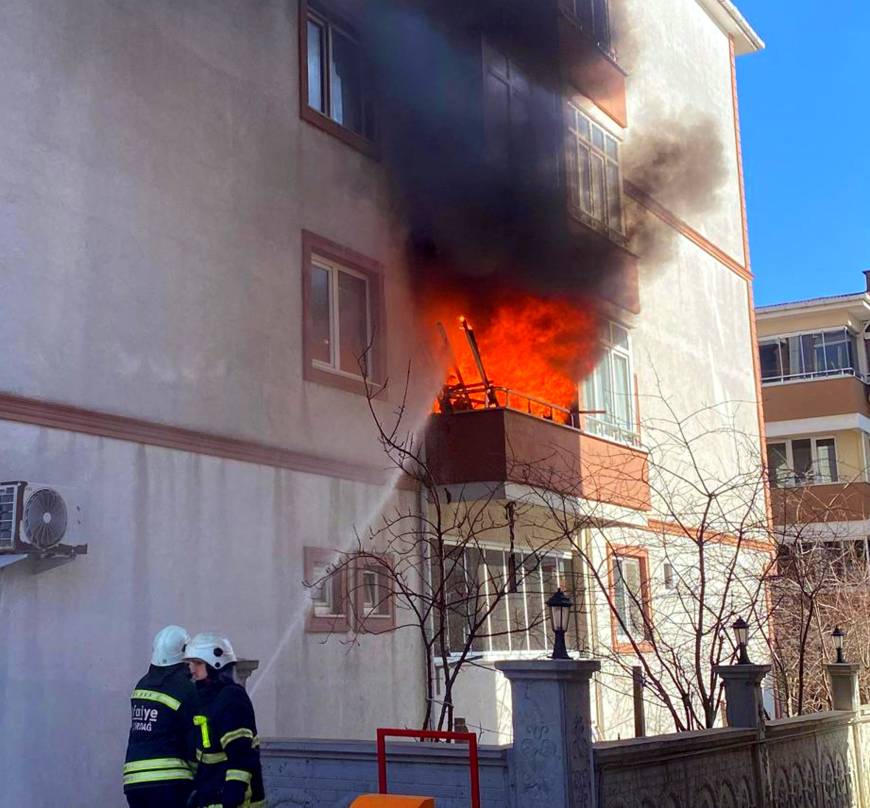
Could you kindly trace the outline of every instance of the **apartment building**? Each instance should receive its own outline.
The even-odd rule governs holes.
[[[870,318],[870,295],[866,291],[758,307],[757,318],[769,472],[773,495],[772,499],[774,522],[790,526],[803,537],[847,544],[857,560],[867,561],[868,432],[870,411],[867,388],[868,359],[865,334]]]
[[[29,483],[4,489],[12,513],[0,529],[0,735],[15,744],[0,766],[3,795],[10,804],[108,805],[118,802],[130,687],[145,669],[152,633],[169,622],[227,632],[242,657],[260,660],[250,685],[263,736],[368,738],[378,726],[418,724],[426,697],[419,644],[391,603],[376,596],[384,581],[377,567],[354,570],[352,580],[306,589],[382,512],[431,507],[384,459],[364,394],[367,381],[397,380],[422,355],[418,306],[421,256],[461,253],[473,231],[520,234],[511,281],[533,300],[545,292],[525,282],[548,271],[525,246],[558,243],[560,291],[594,292],[594,361],[567,399],[529,388],[512,377],[536,355],[524,336],[506,336],[522,353],[509,356],[492,347],[496,329],[479,329],[484,362],[499,368],[486,403],[428,416],[444,378],[412,388],[409,417],[430,425],[426,443],[440,485],[465,497],[483,485],[501,510],[543,487],[516,469],[545,448],[567,461],[546,476],[548,493],[589,504],[611,541],[580,534],[536,560],[539,520],[516,526],[521,549],[502,531],[484,540],[485,588],[530,565],[533,573],[481,638],[474,664],[459,684],[457,710],[491,742],[506,737],[509,708],[493,659],[547,653],[552,633],[511,623],[514,613],[541,614],[551,588],[579,580],[571,647],[601,656],[644,654],[651,622],[666,624],[681,566],[691,570],[691,552],[666,555],[657,537],[682,538],[650,454],[656,423],[716,406],[757,446],[761,433],[734,60],[763,46],[753,29],[727,0],[556,0],[535,5],[533,26],[482,5],[469,19],[459,4],[401,4],[398,29],[350,0],[186,3],[10,0],[0,23],[3,168],[0,173],[0,241],[6,358],[0,367],[1,479]],[[467,148],[474,159],[446,164],[453,182],[487,165],[516,172],[523,187],[547,188],[545,240],[537,229],[543,204],[499,207],[504,187],[478,205],[466,186],[457,195],[426,165]],[[403,45],[410,77],[428,76],[439,91],[418,119],[400,112],[418,107],[370,78],[403,73],[364,48],[386,32]],[[611,665],[597,685],[597,732],[603,738],[631,732],[630,687]],[[723,433],[703,448],[705,463],[727,478],[734,439]],[[596,590],[575,549],[587,545],[611,600]],[[387,419],[402,400],[394,384],[372,406]],[[409,252],[408,239],[421,220],[427,248]],[[440,126],[457,105],[467,126]],[[357,631],[359,613],[380,623],[377,630]],[[806,384],[859,383],[852,377]]]

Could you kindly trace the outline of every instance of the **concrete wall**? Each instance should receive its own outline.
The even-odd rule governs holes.
[[[264,777],[271,805],[292,808],[346,808],[357,795],[378,792],[376,753],[374,744],[361,742],[321,742],[301,741],[272,741],[264,744],[262,755]],[[408,743],[390,743],[387,748],[387,774],[390,793],[436,797],[439,808],[466,808],[469,804],[469,785],[470,775],[467,747]],[[481,805],[485,808],[507,808],[512,805],[507,750],[503,747],[482,747],[480,751],[480,767]]]
[[[0,103],[3,109],[0,238],[4,299],[15,290],[15,302],[0,319],[0,344],[16,346],[0,369],[0,389],[344,458],[371,458],[373,438],[362,398],[302,380],[301,232],[304,227],[384,263],[391,333],[397,339],[388,352],[400,377],[409,353],[403,346],[401,234],[386,217],[386,196],[377,163],[299,119],[296,2],[269,0],[241,6],[229,0],[210,2],[67,0],[55,3],[9,0],[0,12]]]
[[[422,710],[420,656],[411,633],[361,637],[359,646],[303,632],[309,597],[301,584],[303,546],[337,547],[351,544],[353,525],[362,528],[392,496],[387,489],[50,430],[0,423],[0,479],[21,478],[77,486],[84,518],[82,541],[89,542],[89,554],[57,568],[34,573],[27,561],[0,570],[0,736],[15,744],[16,754],[1,756],[2,804],[62,805],[66,808],[120,804],[121,769],[129,724],[129,692],[148,666],[151,636],[165,624],[176,621],[194,631],[226,631],[241,656],[260,659],[260,668],[248,683],[263,735],[372,738],[376,725],[419,723]],[[52,766],[34,765],[51,752]]]

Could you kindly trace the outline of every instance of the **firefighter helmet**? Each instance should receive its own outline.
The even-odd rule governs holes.
[[[224,668],[229,664],[237,661],[236,655],[228,638],[220,634],[211,632],[204,632],[196,635],[188,642],[184,656],[184,660],[200,660],[216,669]]]
[[[190,636],[185,628],[175,625],[169,625],[160,630],[155,636],[153,642],[151,663],[156,666],[166,667],[182,663],[184,656],[185,646],[190,640]]]

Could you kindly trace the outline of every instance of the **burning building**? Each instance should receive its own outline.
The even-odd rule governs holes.
[[[475,664],[457,680],[456,710],[493,742],[505,737],[504,689],[493,659],[542,655],[553,640],[540,618],[550,589],[570,588],[575,604],[571,650],[625,661],[645,651],[650,621],[666,625],[673,580],[650,538],[693,520],[664,502],[668,487],[649,460],[653,434],[669,416],[727,404],[729,422],[757,445],[761,432],[734,62],[763,44],[734,6],[724,0],[564,0],[462,3],[421,0],[266,0],[261,3],[65,0],[49,9],[25,0],[9,0],[0,31],[6,165],[0,179],[0,239],[6,356],[0,375],[2,479],[41,484],[11,487],[11,497],[51,488],[68,510],[67,530],[35,541],[17,510],[0,528],[0,735],[16,740],[0,771],[9,804],[109,805],[118,793],[130,686],[142,671],[152,633],[168,622],[228,632],[240,654],[260,661],[250,685],[264,736],[369,738],[377,725],[415,725],[442,695],[453,657],[422,664],[419,643],[377,564],[356,564],[335,578],[335,561],[391,511],[430,519],[435,495],[457,525],[477,501],[490,516],[473,549],[486,625],[472,638],[455,614],[448,615],[451,653],[468,638]],[[430,489],[386,465],[371,413],[387,421],[398,407],[425,449]],[[614,661],[598,681],[596,718],[601,738],[626,733],[628,688]],[[726,478],[735,440],[712,427],[702,465]],[[50,746],[63,783],[40,777],[34,767]],[[552,514],[567,503],[584,517],[562,532]],[[603,570],[600,592],[586,563]]]

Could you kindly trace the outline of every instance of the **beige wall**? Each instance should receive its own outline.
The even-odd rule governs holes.
[[[627,94],[629,127],[624,154],[626,179],[632,180],[640,166],[659,153],[673,157],[670,147],[675,145],[682,156],[674,162],[675,169],[655,192],[657,200],[740,263],[745,264],[735,148],[729,39],[695,0],[618,0],[611,4],[622,27],[616,43],[622,65],[628,72]]]

